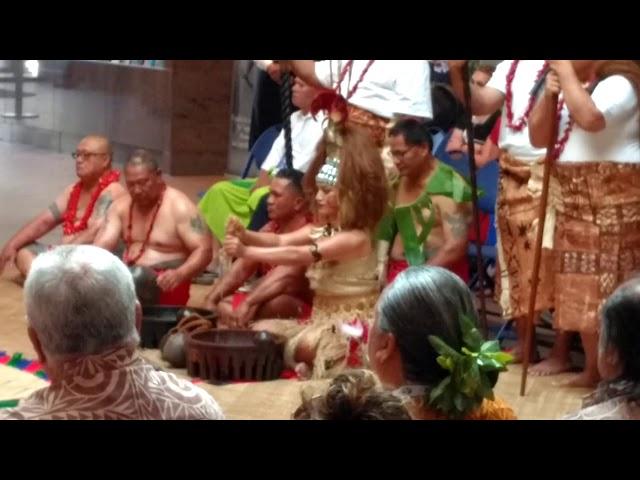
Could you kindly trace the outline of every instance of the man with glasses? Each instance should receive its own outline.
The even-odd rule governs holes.
[[[392,183],[394,208],[382,221],[379,232],[379,258],[390,255],[387,283],[391,283],[399,273],[410,266],[423,265],[441,266],[457,274],[466,281],[469,275],[467,257],[468,231],[471,215],[471,189],[465,180],[450,167],[437,160],[432,154],[432,138],[425,126],[415,119],[404,119],[396,123],[389,131],[389,141],[390,151],[400,177]]]
[[[8,262],[14,262],[19,271],[26,277],[33,259],[38,255],[52,247],[36,241],[62,223],[63,229],[62,244],[91,244],[105,219],[107,211],[112,202],[126,193],[123,187],[118,183],[120,173],[112,169],[112,148],[108,138],[98,135],[89,135],[81,140],[72,156],[75,160],[76,172],[79,180],[65,189],[50,206],[18,231],[4,246],[0,254],[0,274]]]

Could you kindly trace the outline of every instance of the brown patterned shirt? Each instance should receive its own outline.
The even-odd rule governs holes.
[[[90,356],[67,362],[63,365],[62,380],[38,391],[20,402],[16,408],[0,410],[0,419],[95,420],[101,419],[108,420],[126,419],[137,420],[211,420],[224,419],[220,407],[208,393],[193,384],[170,373],[157,371],[131,348],[119,348],[98,356]]]

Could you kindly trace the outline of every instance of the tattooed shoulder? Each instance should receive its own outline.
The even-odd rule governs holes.
[[[97,202],[96,205],[95,215],[98,217],[106,217],[107,212],[109,208],[113,202],[113,199],[111,194],[107,192],[100,197]]]
[[[206,230],[205,229],[204,223],[199,215],[197,215],[191,219],[190,222],[193,231],[199,234],[204,234]]]
[[[445,220],[449,225],[452,233],[456,238],[460,238],[467,235],[469,222],[469,216],[464,212],[457,213],[453,213],[445,215]]]
[[[62,219],[62,214],[60,211],[56,202],[54,202],[50,205],[49,205],[48,209],[52,214],[55,220],[58,221]]]

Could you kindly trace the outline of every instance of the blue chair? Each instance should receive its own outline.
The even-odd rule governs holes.
[[[489,227],[487,236],[481,249],[485,272],[490,265],[495,265],[497,256],[496,248],[497,238],[497,234],[495,222],[495,207],[497,194],[499,167],[497,161],[492,161],[483,167],[477,170],[477,181],[478,187],[483,193],[478,200],[478,207],[481,212],[489,215]],[[474,266],[477,255],[477,248],[475,243],[471,243],[468,247],[468,254]],[[480,278],[476,271],[469,284],[470,288],[473,288]]]
[[[279,124],[271,127],[264,131],[256,141],[251,150],[242,174],[241,178],[247,178],[253,165],[254,166],[259,169],[268,155],[274,142],[280,133],[283,126]]]
[[[251,149],[241,177],[243,179],[247,178],[253,165],[254,165],[259,169],[269,153],[275,140],[279,134],[282,127],[279,123],[264,131],[256,141]],[[206,190],[197,193],[197,198],[200,199],[206,194]]]

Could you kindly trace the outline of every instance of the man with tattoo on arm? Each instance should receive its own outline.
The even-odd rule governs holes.
[[[166,185],[155,158],[146,150],[136,150],[125,165],[125,181],[129,194],[116,201],[110,209],[105,222],[95,240],[95,245],[110,250],[114,250],[120,238],[124,239],[125,249],[123,260],[127,265],[149,267],[157,273],[157,283],[162,292],[157,303],[165,305],[186,305],[189,298],[191,279],[201,273],[211,260],[212,235],[201,217],[195,204],[183,193]]]
[[[399,273],[409,267],[424,264],[444,267],[459,275],[466,282],[469,276],[467,259],[468,229],[471,217],[471,189],[465,180],[450,167],[437,160],[432,154],[432,137],[421,123],[413,119],[406,119],[398,122],[390,129],[389,136],[390,151],[399,174],[398,180],[392,183],[393,208],[382,221],[379,230],[379,261],[389,253],[390,259],[387,274],[387,283],[391,283]]]
[[[72,156],[75,160],[77,174],[79,181],[67,187],[50,206],[22,228],[5,244],[0,253],[0,275],[8,263],[14,262],[21,273],[26,277],[34,257],[52,247],[36,241],[62,223],[63,229],[62,244],[91,244],[106,218],[106,213],[111,203],[126,193],[125,189],[118,183],[120,173],[112,169],[112,148],[108,139],[98,135],[89,135],[81,140]]]

